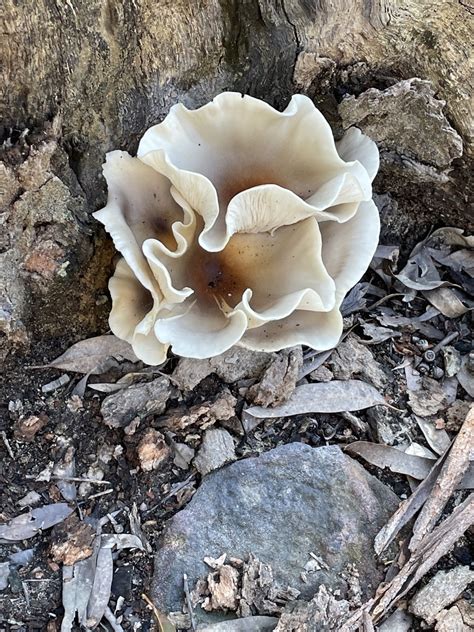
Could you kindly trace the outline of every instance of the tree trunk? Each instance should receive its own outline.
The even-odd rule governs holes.
[[[0,218],[5,228],[0,237],[0,349],[3,354],[60,336],[74,339],[104,327],[107,312],[106,285],[114,249],[88,214],[105,202],[105,185],[100,171],[106,150],[120,148],[133,152],[143,131],[163,118],[172,104],[180,100],[190,107],[200,106],[223,90],[234,90],[252,94],[281,109],[295,91],[308,94],[331,122],[336,135],[353,123],[366,130],[380,145],[383,165],[374,185],[383,220],[383,238],[409,245],[432,225],[452,223],[467,228],[468,177],[474,151],[474,140],[469,96],[472,92],[473,9],[463,0],[213,0],[5,0],[1,57],[3,72],[3,162],[0,168],[2,203]],[[432,83],[417,81],[399,83],[414,76]]]

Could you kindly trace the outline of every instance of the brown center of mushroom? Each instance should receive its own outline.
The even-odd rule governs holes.
[[[216,299],[225,301],[230,307],[234,307],[240,302],[243,292],[248,288],[255,291],[259,289],[253,286],[258,278],[257,267],[260,272],[272,264],[273,247],[271,243],[269,248],[263,248],[260,235],[240,233],[233,236],[223,251],[215,253],[211,253],[197,246],[194,251],[189,263],[190,285],[199,300],[215,304]]]
[[[191,286],[199,300],[215,304],[215,299],[223,300],[232,307],[238,304],[244,291],[249,286],[239,272],[239,266],[229,256],[226,250],[216,253],[207,252],[198,246],[191,259],[190,264]]]
[[[227,205],[232,198],[244,191],[254,187],[266,184],[275,184],[285,186],[281,177],[278,177],[269,170],[265,171],[260,167],[252,171],[233,173],[231,178],[226,178],[219,188],[219,197],[222,204]]]

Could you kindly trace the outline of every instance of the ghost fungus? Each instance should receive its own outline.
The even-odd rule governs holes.
[[[169,345],[177,355],[199,358],[213,357],[238,344],[254,350],[272,351],[300,343],[322,351],[335,345],[342,333],[342,319],[339,308],[347,291],[360,279],[370,262],[378,242],[379,218],[372,197],[371,183],[378,169],[378,150],[373,142],[354,127],[336,145],[329,125],[307,96],[295,95],[284,112],[278,112],[262,101],[235,93],[223,93],[202,108],[191,111],[179,104],[173,107],[163,122],[149,129],[141,140],[136,158],[117,150],[107,155],[104,171],[109,190],[107,207],[94,214],[110,234],[122,257],[109,284],[113,303],[109,326],[117,336],[130,342],[139,358],[152,365],[164,361]]]

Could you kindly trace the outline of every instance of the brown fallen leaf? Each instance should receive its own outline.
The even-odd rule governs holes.
[[[123,360],[127,360],[131,362],[138,362],[138,360],[129,344],[113,335],[102,335],[96,337],[84,340],[74,344],[63,354],[48,364],[44,365],[31,367],[32,368],[54,368],[62,370],[80,373],[97,375],[102,373],[108,369],[111,364],[110,360]]]
[[[378,405],[388,405],[382,395],[370,384],[357,380],[351,380],[343,381],[336,380],[326,383],[319,383],[307,384],[297,387],[288,401],[284,404],[271,409],[260,407],[250,407],[244,412],[258,418],[266,418],[283,417],[308,413],[326,413],[349,412],[360,410]]]

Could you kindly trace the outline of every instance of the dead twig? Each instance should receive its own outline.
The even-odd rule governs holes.
[[[474,406],[472,406],[466,417],[462,427],[453,443],[445,462],[428,498],[425,503],[417,519],[413,529],[413,535],[409,544],[410,550],[415,552],[424,536],[432,530],[452,494],[460,483],[469,465],[470,454],[474,447]]]
[[[15,456],[12,449],[8,439],[5,431],[1,431],[0,434],[1,437],[8,453],[11,459],[15,459]]]
[[[183,575],[183,585],[185,594],[186,602],[190,618],[191,625],[191,629],[195,632],[196,630],[196,625],[194,617],[194,611],[192,602],[190,594],[188,582],[188,578],[186,572]]]

